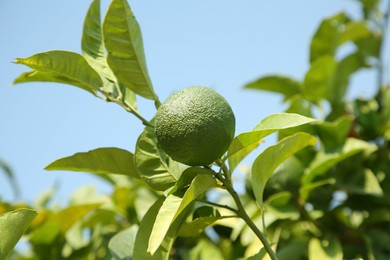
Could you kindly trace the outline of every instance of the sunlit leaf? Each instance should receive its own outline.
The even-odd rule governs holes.
[[[176,237],[176,234],[180,226],[184,219],[188,215],[184,211],[170,226],[163,240],[157,250],[156,250],[152,256],[147,250],[149,242],[148,242],[151,235],[154,224],[159,213],[160,208],[165,200],[160,199],[149,209],[142,220],[139,228],[137,234],[134,246],[133,255],[133,259],[139,259],[162,260],[168,260],[171,252],[171,248]]]
[[[188,255],[186,259],[194,260],[201,259],[220,260],[224,260],[226,259],[222,253],[221,251],[222,249],[208,239],[203,238],[199,240],[196,244],[196,246],[192,248]]]
[[[138,173],[141,178],[146,181],[146,183],[156,190],[160,190],[164,191],[173,186],[177,181],[179,179],[180,173],[177,169],[177,163],[172,160],[161,151],[157,146],[157,141],[154,133],[154,129],[147,127],[145,129],[139,137],[137,141],[135,153],[135,162]]]
[[[232,172],[244,157],[256,148],[262,141],[261,139],[271,134],[280,130],[294,127],[316,121],[316,119],[310,118],[296,114],[290,113],[280,113],[271,115],[265,118],[250,132],[246,132],[242,133],[235,137],[230,146],[228,152],[229,166]]]
[[[167,197],[164,202],[160,209],[153,227],[149,241],[148,252],[154,253],[158,248],[162,242],[170,226],[175,220],[197,197],[211,188],[216,187],[216,182],[215,178],[211,175],[206,173],[207,174],[198,174],[193,180],[190,186],[184,194],[185,195],[177,194],[172,194]]]
[[[193,167],[189,167],[183,171],[180,177],[174,187],[170,193],[173,193],[181,189],[184,189],[189,187],[195,177],[199,174],[208,174],[213,175],[215,172],[212,170],[207,168]]]
[[[249,257],[247,260],[256,260],[263,259],[265,256],[266,258],[267,252],[264,247],[263,248],[262,247],[258,253],[254,255]]]
[[[333,57],[329,55],[325,55],[318,58],[312,63],[310,68],[305,77],[303,84],[303,91],[305,98],[312,101],[317,102],[328,97],[330,92],[337,64],[337,61]]]
[[[244,88],[251,89],[255,89],[269,91],[279,93],[283,95],[284,95],[284,99],[286,100],[297,94],[301,93],[301,84],[297,81],[288,77],[284,76],[272,75],[273,76],[268,76],[257,79],[257,80],[246,85]]]
[[[17,58],[15,63],[22,64],[34,69],[34,71],[25,73],[18,77],[14,82],[14,84],[18,83],[27,82],[43,81],[44,82],[53,82],[64,83],[77,86],[92,93],[94,93],[100,89],[103,83],[100,77],[97,73],[87,62],[84,57],[74,52],[63,51],[59,51],[50,51],[42,53],[39,53],[27,58]]]
[[[103,36],[106,49],[108,53],[107,62],[121,84],[142,96],[157,101],[158,99],[154,92],[150,78],[147,69],[142,37],[140,28],[128,4],[127,0],[113,0],[110,5],[105,17],[103,24]]]
[[[135,110],[137,106],[135,93],[131,90],[121,86],[117,81],[115,76],[108,65],[103,41],[100,8],[100,0],[94,0],[91,4],[86,16],[84,23],[82,41],[82,52],[87,61],[102,77],[105,94],[113,95],[116,98],[122,98],[124,102]]]
[[[329,18],[324,20],[323,20],[317,30],[312,39],[310,47],[310,62],[314,61],[318,58],[324,55],[328,55],[333,56],[340,42],[340,36],[342,27],[348,20],[347,16],[343,13],[339,13]]]
[[[44,168],[47,170],[60,170],[73,171],[88,172],[100,174],[119,174],[131,176],[137,178],[139,178],[134,162],[133,154],[130,152],[122,149],[116,148],[100,148],[86,152],[78,153],[71,156],[62,158],[55,161]]]
[[[102,74],[107,78],[114,81],[113,75],[107,64],[106,60],[101,28],[100,0],[94,0],[91,4],[86,15],[84,22],[82,40],[82,53],[85,58],[90,65],[98,72]]]
[[[32,234],[31,241],[35,243],[42,244],[51,244],[58,235],[63,234],[75,223],[84,217],[88,213],[100,206],[100,204],[86,204],[84,205],[80,205],[70,206],[50,216],[50,218],[42,225],[35,229]]]
[[[341,33],[340,36],[338,44],[340,45],[346,42],[352,41],[356,41],[363,38],[367,37],[370,33],[369,29],[368,29],[366,24],[363,22],[350,22],[346,24]]]
[[[332,238],[320,240],[321,239],[313,238],[309,241],[309,259],[328,260],[332,260],[343,259],[343,253],[342,246],[340,242],[337,237],[333,236],[330,237]]]
[[[110,240],[108,244],[108,247],[115,260],[128,260],[132,259],[133,252],[134,248],[134,245],[138,229],[138,225],[132,225],[131,227],[123,230],[114,235]]]
[[[263,192],[266,184],[268,180],[276,168],[284,161],[289,157],[303,148],[309,145],[313,145],[316,141],[316,138],[308,134],[304,133],[297,133],[297,134],[287,137],[283,139],[276,144],[269,147],[262,152],[255,160],[252,167],[252,177],[253,189],[258,205],[263,209]]]
[[[333,109],[336,110],[339,105],[343,100],[345,96],[349,83],[350,78],[352,74],[360,69],[368,67],[367,61],[365,56],[360,52],[355,52],[348,55],[338,62],[335,71],[334,78],[329,90],[328,95],[329,100],[333,103]],[[336,113],[333,110],[332,113]]]
[[[381,50],[382,42],[382,34],[380,33],[375,32],[371,32],[368,36],[364,38],[360,38],[357,40],[355,42],[360,52],[365,55],[374,57],[379,58]]]
[[[37,212],[33,210],[27,209],[18,209],[20,210],[11,211],[0,215],[0,229],[1,233],[0,244],[0,259],[7,259],[8,255],[28,228],[33,219],[37,216]]]
[[[357,153],[362,152],[369,154],[373,152],[377,149],[377,146],[358,139],[348,138],[343,146],[337,150],[332,152],[328,152],[320,151],[316,156],[307,169],[306,168],[305,174],[302,179],[302,183],[306,184],[309,183],[316,177],[323,174],[332,167],[339,163],[341,161]]]
[[[354,117],[346,115],[339,118],[333,122],[329,122],[325,121],[317,122],[314,124],[317,133],[326,149],[332,149],[341,145],[344,143],[351,129],[352,124]]]

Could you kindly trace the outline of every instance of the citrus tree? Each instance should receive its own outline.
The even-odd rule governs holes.
[[[313,37],[310,47],[310,67],[302,80],[282,75],[263,76],[246,85],[245,89],[272,91],[283,96],[288,110],[265,117],[251,130],[235,135],[235,117],[228,103],[219,94],[207,87],[188,87],[174,94],[164,102],[160,101],[150,79],[146,65],[140,28],[126,0],[112,0],[102,21],[99,0],[93,0],[87,13],[83,29],[81,54],[67,51],[50,51],[15,60],[17,64],[25,65],[31,69],[15,79],[15,84],[39,81],[64,83],[78,87],[105,101],[115,103],[140,120],[145,127],[139,135],[134,151],[108,147],[77,153],[50,163],[45,170],[57,170],[90,172],[112,185],[112,194],[97,194],[91,187],[75,191],[65,209],[49,205],[51,191],[38,199],[34,206],[0,202],[0,217],[0,258],[23,259],[315,259],[386,259],[390,257],[390,209],[390,176],[390,89],[384,84],[383,45],[389,12],[381,11],[380,1],[360,1],[362,17],[355,19],[342,12],[323,20]],[[377,95],[369,98],[347,99],[350,78],[361,69],[370,69],[378,72]],[[258,154],[246,175],[245,192],[237,193],[232,177],[241,161],[262,143],[264,137],[277,133],[278,141]],[[150,119],[144,117],[136,102],[138,97],[147,98],[156,109],[156,116]],[[29,250],[12,250],[22,234],[26,235]],[[348,53],[338,51],[347,43],[352,46]]]

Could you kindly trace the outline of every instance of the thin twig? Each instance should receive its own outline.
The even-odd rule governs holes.
[[[237,207],[237,211],[236,212],[239,217],[243,219],[246,223],[252,230],[260,240],[262,243],[269,256],[272,260],[276,260],[278,259],[276,255],[266,237],[247,214],[242,203],[238,194],[234,189],[233,186],[231,179],[231,174],[225,163],[221,160],[216,161],[216,162],[221,168],[224,174],[225,178],[224,182],[223,183],[226,188],[226,189],[232,197]]]
[[[214,206],[227,209],[237,214],[237,209],[235,209],[227,205],[215,203],[210,201],[201,200],[197,200],[200,202]]]

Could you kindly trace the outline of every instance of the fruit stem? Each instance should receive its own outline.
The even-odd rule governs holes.
[[[106,94],[106,100],[109,102],[113,102],[119,105],[123,108],[128,112],[132,114],[142,121],[142,123],[146,126],[148,126],[154,128],[154,125],[152,124],[147,120],[140,115],[135,109],[128,105],[126,103],[119,99],[114,98],[111,96]]]
[[[226,179],[222,181],[224,182],[223,183],[226,188],[226,189],[232,197],[237,207],[236,214],[242,219],[243,219],[256,235],[259,238],[268,254],[272,260],[277,260],[278,258],[276,254],[273,250],[266,237],[263,233],[256,225],[248,215],[245,210],[243,205],[238,194],[235,190],[232,183],[231,178],[231,174],[229,170],[225,164],[222,160],[215,161],[221,168],[223,172]]]
[[[213,202],[205,200],[200,200],[198,201],[212,206],[213,206],[221,208],[224,208],[233,212],[237,214],[238,217],[237,210],[227,205],[220,204]]]

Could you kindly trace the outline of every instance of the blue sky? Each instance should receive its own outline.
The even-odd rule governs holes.
[[[162,101],[174,91],[192,85],[199,85],[212,87],[224,96],[232,106],[237,120],[236,133],[250,130],[266,115],[284,110],[280,97],[268,93],[243,90],[241,86],[261,76],[275,73],[288,75],[301,80],[308,67],[308,48],[312,35],[322,19],[342,10],[357,16],[360,7],[353,0],[331,0],[261,1],[257,0],[235,1],[218,0],[208,1],[153,1],[140,1],[129,1],[142,29],[149,72],[156,91]],[[42,169],[53,160],[79,152],[101,147],[119,147],[134,152],[135,141],[142,130],[142,123],[116,105],[106,103],[77,88],[65,85],[46,83],[33,83],[11,86],[12,80],[28,68],[11,63],[16,57],[27,57],[35,53],[57,49],[79,52],[83,20],[90,1],[71,0],[63,1],[41,0],[30,1],[18,0],[0,0],[0,33],[1,37],[0,60],[0,158],[10,164],[21,187],[23,200],[32,201],[41,193],[57,182],[59,186],[57,196],[58,200],[65,200],[74,189],[86,185],[96,185],[100,191],[106,192],[110,189],[96,178],[84,173],[62,172],[48,172]],[[368,95],[373,92],[365,86],[372,84],[373,75],[362,73],[353,80],[355,94]],[[13,197],[9,184],[4,176],[0,174],[0,198],[12,201]],[[151,118],[155,112],[152,102],[140,100],[140,109],[146,118]],[[102,13],[104,14],[109,1],[102,1]]]

